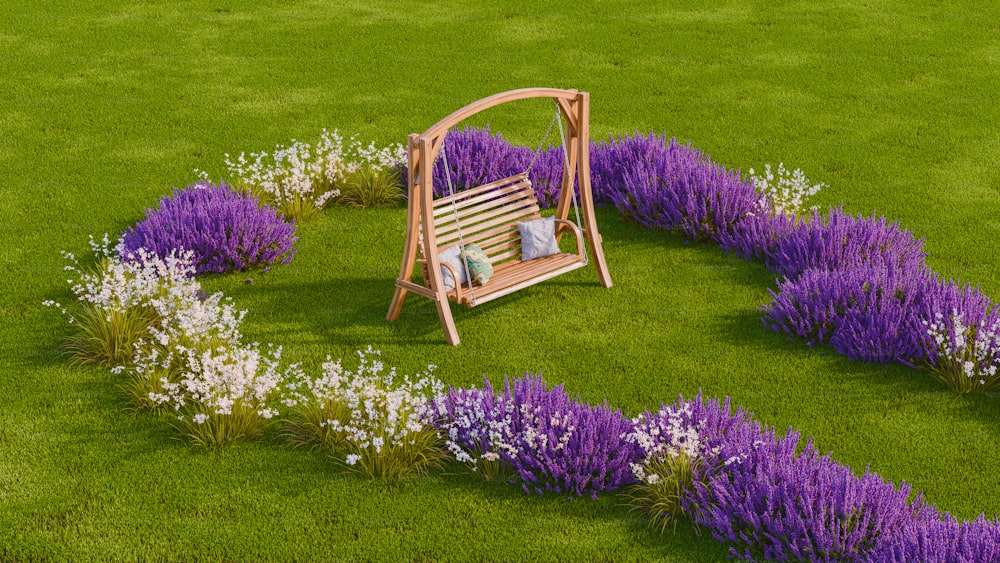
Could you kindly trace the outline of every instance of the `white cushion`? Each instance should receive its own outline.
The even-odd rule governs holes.
[[[439,254],[439,260],[442,264],[447,262],[458,273],[459,279],[459,284],[463,286],[467,282],[465,270],[460,255],[460,249],[457,244],[447,248]],[[441,268],[444,287],[448,290],[454,289],[456,286],[450,270],[442,265]]]
[[[559,253],[561,252],[555,237],[555,217],[549,217],[525,222],[520,222],[516,224],[521,236],[521,260],[526,261]]]

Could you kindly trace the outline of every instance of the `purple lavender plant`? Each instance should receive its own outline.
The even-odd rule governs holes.
[[[762,309],[765,313],[762,319],[765,325],[774,330],[805,338],[808,346],[829,341],[834,349],[849,358],[871,362],[902,362],[910,365],[922,357],[921,344],[923,340],[919,305],[930,279],[925,268],[905,270],[891,262],[879,264],[863,264],[839,270],[807,270],[794,279],[784,278],[778,285],[778,293],[768,290],[774,301]]]
[[[807,221],[800,223],[780,241],[773,253],[766,260],[768,267],[775,272],[793,279],[808,269],[820,269],[835,270],[866,262],[888,263],[892,262],[903,270],[919,269],[923,265],[925,256],[922,240],[916,240],[910,232],[900,229],[898,223],[889,224],[885,217],[867,218],[845,214],[841,208],[832,208],[826,217],[816,212]]]
[[[867,278],[856,294],[856,300],[846,311],[830,340],[830,345],[837,351],[850,359],[876,363],[900,362],[911,366],[923,356],[921,345],[923,328],[915,305],[921,297],[928,278],[924,269],[913,271],[902,271],[890,263],[884,266],[862,268],[859,277]]]
[[[141,247],[163,258],[176,249],[194,251],[196,273],[242,271],[279,262],[289,264],[296,251],[295,225],[281,219],[272,208],[260,205],[256,198],[234,192],[227,184],[214,185],[207,182],[201,182],[182,189],[175,189],[171,195],[161,198],[158,209],[147,209],[145,219],[124,231],[121,253],[123,258],[134,254]]]
[[[507,448],[507,441],[512,441],[512,427],[513,404],[497,397],[489,380],[484,377],[484,388],[458,388],[450,387],[447,393],[437,397],[433,401],[431,411],[436,414],[435,427],[447,435],[447,447],[454,455],[457,461],[476,464],[482,460],[501,460],[500,453]]]
[[[488,128],[482,129],[468,127],[462,130],[450,131],[445,137],[443,148],[447,161],[453,187],[456,192],[498,180],[525,171],[531,159],[531,150],[525,147],[514,147],[499,134],[493,135]],[[440,197],[448,194],[448,183],[444,159],[439,156],[434,164],[432,175],[435,197]]]
[[[717,233],[715,238],[723,250],[733,252],[742,258],[753,260],[766,261],[795,229],[795,219],[783,213],[775,213],[770,210],[766,199],[762,199],[760,209],[749,214],[739,219],[728,229]]]
[[[920,520],[915,519],[888,540],[884,542],[863,561],[875,563],[906,563],[918,561],[924,563],[972,563],[990,561],[1000,561],[1000,523],[997,519],[987,520],[982,514],[974,521],[959,521],[946,512],[943,517]]]
[[[620,412],[606,405],[592,406],[570,398],[561,385],[548,390],[542,377],[529,375],[512,381],[506,380],[503,392],[495,395],[488,381],[482,390],[452,390],[437,402],[436,408],[441,418],[440,427],[466,453],[493,452],[517,472],[525,492],[568,494],[596,498],[598,492],[615,490],[634,481],[629,466],[637,454],[636,446],[624,439],[633,426]],[[448,445],[461,461],[463,455]]]
[[[643,136],[637,132],[634,136],[611,137],[607,142],[592,142],[590,158],[591,177],[593,194],[596,202],[601,203],[614,204],[614,195],[626,189],[624,173],[628,165],[633,162],[653,162],[655,154],[665,146],[665,140],[653,135]]]
[[[866,273],[858,269],[844,270],[808,270],[794,279],[785,278],[778,282],[777,292],[768,289],[773,301],[764,308],[763,324],[776,332],[783,332],[806,339],[807,346],[826,342],[834,330],[839,327],[845,313],[857,298],[856,294],[865,281],[864,277]]]
[[[598,183],[601,192],[610,191],[610,198],[621,213],[643,227],[681,233],[690,240],[716,240],[747,216],[760,210],[758,197],[751,182],[740,180],[739,175],[714,163],[699,151],[689,146],[681,146],[673,138],[668,143],[665,137],[657,137],[651,134],[647,137],[622,138],[617,141],[621,148],[613,152],[618,162],[598,165],[598,177],[613,169],[613,175],[607,180],[602,177]]]
[[[875,474],[866,471],[860,479],[848,468],[821,454],[808,441],[801,454],[797,454],[798,434],[792,431],[779,439],[771,428],[752,425],[749,417],[728,431],[725,437],[731,450],[740,454],[739,461],[726,465],[703,481],[696,481],[694,490],[686,501],[696,523],[709,529],[715,538],[728,544],[734,557],[750,560],[809,561],[863,561],[916,519],[929,519],[936,513],[918,496],[908,502],[909,487],[903,483],[898,489]]]
[[[468,127],[462,130],[451,131],[446,135],[443,148],[451,174],[452,187],[457,192],[527,171],[540,207],[545,208],[558,204],[565,162],[562,147],[548,147],[535,154],[532,148],[511,144],[499,134],[491,134],[489,128],[481,129]],[[438,157],[434,165],[433,171],[434,197],[440,197],[448,194],[448,180],[443,158]]]

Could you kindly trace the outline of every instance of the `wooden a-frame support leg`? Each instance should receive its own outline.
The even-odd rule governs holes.
[[[442,299],[443,296],[439,295],[435,302],[443,331],[447,342],[451,345],[456,346],[460,344],[460,341],[450,307],[450,304],[446,297]]]
[[[590,248],[591,256],[594,261],[596,270],[598,274],[599,280],[603,287],[608,288],[612,287],[612,282],[605,258],[600,234],[595,231],[591,232],[588,227],[588,232],[587,241]]]
[[[398,320],[404,303],[407,292],[408,291],[404,288],[396,286],[391,303],[386,317],[387,321],[392,322]]]
[[[397,320],[400,315],[408,290],[399,283],[410,281],[416,263],[418,240],[421,235],[420,231],[421,217],[433,217],[432,197],[429,192],[425,194],[421,187],[431,185],[430,172],[433,160],[429,155],[429,147],[426,141],[420,141],[417,135],[410,135],[408,142],[408,201],[406,239],[399,276],[392,300],[386,317],[389,322]],[[432,253],[427,258],[431,294],[420,293],[434,300],[443,332],[448,343],[454,346],[460,343],[459,338],[446,293],[442,286],[440,267],[437,255]],[[432,227],[422,232],[424,248],[437,248]]]
[[[443,332],[448,343],[454,346],[460,345],[460,340],[447,297],[439,295],[434,299]],[[390,322],[398,319],[407,293],[407,289],[397,286],[386,318]]]

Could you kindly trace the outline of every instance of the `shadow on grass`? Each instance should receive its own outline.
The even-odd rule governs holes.
[[[822,363],[817,368],[820,372],[834,377],[826,390],[817,392],[836,393],[841,399],[848,400],[852,394],[881,397],[900,406],[906,404],[932,418],[941,416],[937,409],[946,408],[950,415],[980,424],[993,438],[1000,437],[1000,413],[997,409],[1000,393],[962,395],[954,392],[926,371],[899,363],[880,364],[848,359],[826,344],[807,345],[803,339],[775,332],[762,324],[760,310],[745,310],[735,314],[720,316],[713,330],[723,339],[737,346],[794,362],[806,358]]]

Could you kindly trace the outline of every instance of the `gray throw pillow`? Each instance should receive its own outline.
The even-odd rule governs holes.
[[[555,238],[555,217],[548,217],[531,221],[515,223],[521,235],[521,260],[526,261],[559,253],[561,252]]]
[[[460,249],[457,244],[447,248],[439,254],[439,261],[442,263],[448,263],[458,273],[460,285],[464,285],[467,280],[465,270],[460,255]],[[455,282],[450,271],[446,267],[441,266],[442,275],[444,287],[448,290],[452,290],[456,287]]]

